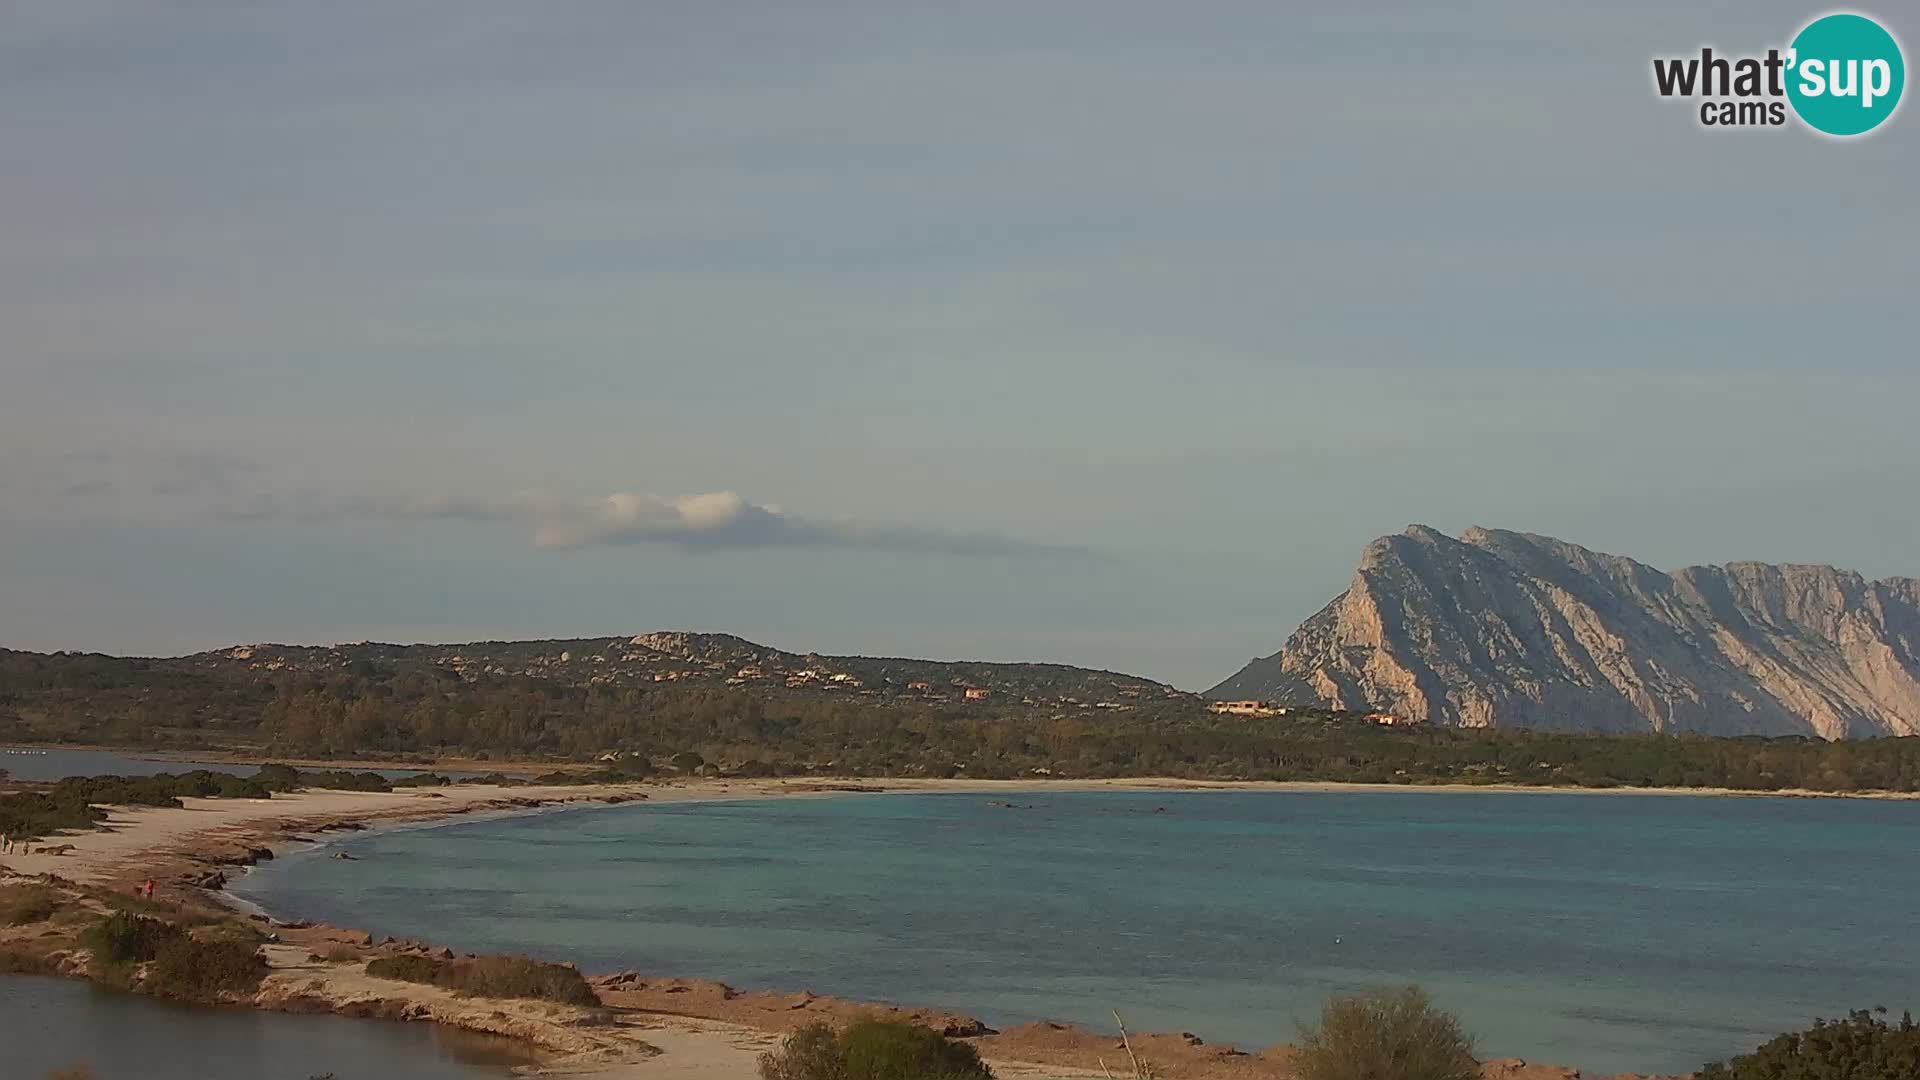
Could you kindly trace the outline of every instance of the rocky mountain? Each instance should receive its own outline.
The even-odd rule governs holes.
[[[1300,626],[1277,654],[1256,660],[1208,693],[1218,699],[1260,698],[1385,711],[1416,720],[1463,726],[1840,737],[1920,734],[1920,579],[1873,580],[1829,566],[1746,563],[1690,567],[1668,574],[1630,559],[1535,535],[1473,527],[1456,539],[1419,525],[1369,544],[1347,590]]]

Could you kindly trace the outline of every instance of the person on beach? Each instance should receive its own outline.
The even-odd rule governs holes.
[[[147,879],[144,884],[143,889],[144,897],[149,900],[153,898],[155,890],[155,882],[151,879]]]

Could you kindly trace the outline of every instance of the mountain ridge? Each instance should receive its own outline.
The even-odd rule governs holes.
[[[150,662],[184,670],[232,674],[321,673],[370,664],[447,673],[463,678],[525,676],[581,686],[674,683],[780,687],[865,696],[911,694],[936,699],[972,689],[999,698],[1110,702],[1196,697],[1163,683],[1119,672],[1051,663],[947,660],[793,652],[725,633],[670,631],[596,637],[402,644],[365,641],[327,645],[261,643],[231,646]]]
[[[1455,539],[1422,524],[1368,543],[1347,590],[1300,625],[1278,653],[1256,659],[1206,693],[1213,698],[1264,698],[1352,709],[1379,708],[1418,720],[1472,727],[1517,726],[1573,730],[1848,736],[1920,734],[1920,580],[1904,576],[1874,580],[1834,566],[1743,561],[1662,571],[1646,564],[1543,535],[1474,526]]]

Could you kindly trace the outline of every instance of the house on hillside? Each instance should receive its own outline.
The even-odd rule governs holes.
[[[990,696],[990,690],[985,688],[969,687],[964,689],[963,698],[968,701],[985,700]]]
[[[1208,703],[1208,709],[1215,714],[1245,716],[1284,716],[1290,711],[1287,707],[1279,706],[1264,700],[1248,699],[1250,700],[1222,701]]]

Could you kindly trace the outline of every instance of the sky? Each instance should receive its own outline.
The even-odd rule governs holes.
[[[168,655],[241,642],[442,641],[718,629],[797,651],[1066,662],[1127,671],[1202,690],[1263,654],[1345,586],[1367,541],[1417,521],[1453,533],[1474,524],[1550,534],[1666,567],[1747,559],[1832,563],[1876,576],[1920,575],[1919,116],[1910,103],[1873,136],[1840,142],[1800,129],[1706,131],[1688,104],[1654,96],[1651,58],[1780,46],[1819,9],[1767,2],[1473,5],[1082,2],[544,3],[0,2],[0,646]],[[1891,4],[1878,12],[1914,53],[1920,18]]]

